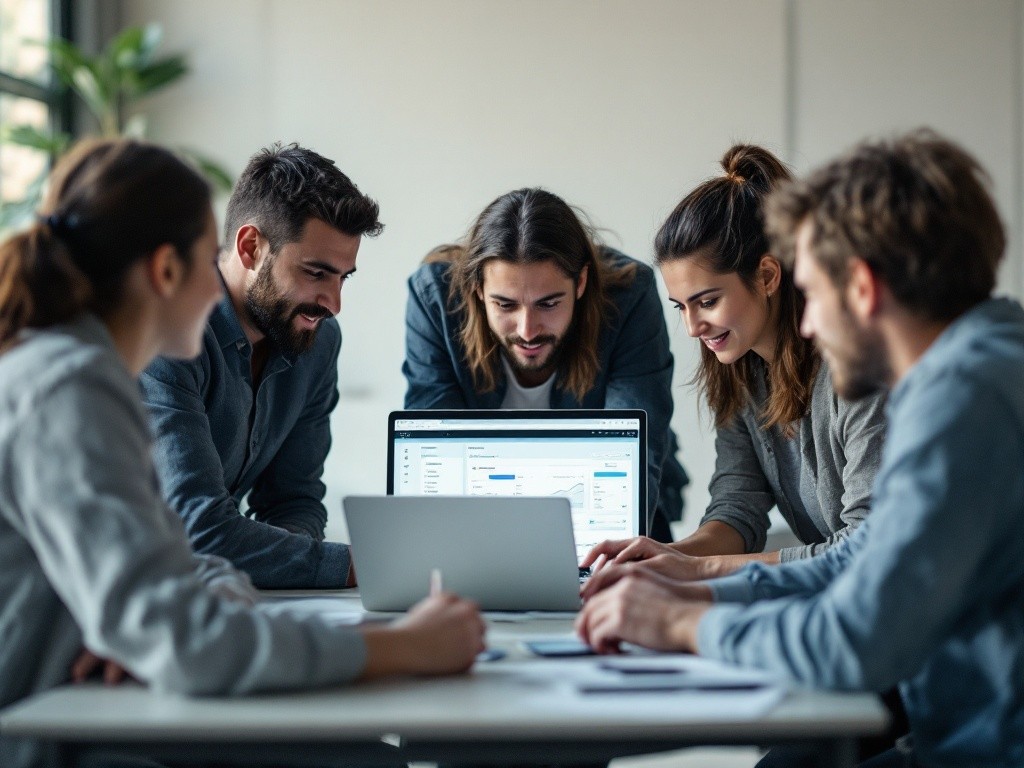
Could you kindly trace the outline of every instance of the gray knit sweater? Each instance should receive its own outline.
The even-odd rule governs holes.
[[[774,505],[805,545],[780,550],[781,561],[812,557],[849,535],[869,512],[873,482],[880,460],[885,431],[884,393],[850,403],[835,395],[827,365],[820,365],[808,413],[800,420],[798,434],[801,477],[784,484],[779,474],[787,464],[776,459],[781,450],[779,429],[762,429],[759,416],[767,396],[761,375],[751,401],[732,423],[716,430],[716,468],[709,486],[711,500],[701,524],[716,520],[732,526],[744,539],[746,552],[763,552],[769,525],[768,513]],[[814,497],[797,504],[785,494],[784,486],[806,488]],[[820,510],[820,519],[807,519],[803,509]]]

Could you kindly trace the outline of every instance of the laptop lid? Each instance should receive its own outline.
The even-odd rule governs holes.
[[[482,410],[438,411],[393,411],[389,417],[387,493],[396,495],[559,496],[570,499],[578,561],[596,544],[606,539],[628,538],[647,534],[647,418],[644,410]]]
[[[578,572],[569,499],[551,498],[348,496],[342,502],[351,542],[353,559],[364,608],[376,611],[404,611],[428,594],[431,570],[440,569],[444,589],[477,601],[483,610],[577,610],[580,604]]]

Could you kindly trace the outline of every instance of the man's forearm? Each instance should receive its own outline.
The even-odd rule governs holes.
[[[673,548],[684,554],[705,557],[715,555],[739,555],[745,553],[745,543],[741,535],[728,524],[717,521],[711,521],[702,525],[692,534],[686,538],[672,544]]]
[[[703,558],[702,579],[711,579],[731,575],[751,562],[757,562],[774,565],[780,563],[780,554],[776,551],[771,552],[733,555],[716,555]]]

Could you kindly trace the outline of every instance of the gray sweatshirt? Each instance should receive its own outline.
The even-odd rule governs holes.
[[[19,344],[0,356],[0,706],[69,681],[71,664],[84,647],[123,666],[136,677],[158,689],[191,694],[231,694],[348,682],[364,668],[366,647],[358,631],[329,625],[313,617],[270,615],[248,606],[249,580],[220,559],[193,555],[179,519],[161,500],[151,459],[151,435],[137,385],[121,361],[104,324],[88,314],[68,325],[23,334]],[[52,757],[32,743],[0,739],[0,766],[44,765]]]
[[[808,413],[800,420],[791,456],[781,455],[786,449],[779,429],[762,429],[760,416],[768,395],[760,377],[750,402],[732,423],[716,430],[716,469],[709,486],[711,500],[701,524],[714,520],[728,524],[743,536],[747,553],[764,550],[771,508],[775,505],[805,546],[781,549],[780,560],[786,561],[811,557],[844,540],[869,513],[874,478],[879,466],[886,428],[884,393],[853,402],[845,401],[834,392],[828,367],[822,363],[815,381]],[[799,473],[799,477],[784,477],[784,472]]]

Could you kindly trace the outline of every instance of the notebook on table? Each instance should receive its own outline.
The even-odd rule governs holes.
[[[398,496],[531,496],[569,499],[578,561],[598,542],[647,534],[647,419],[644,410],[483,410],[437,411],[393,411],[389,417],[387,492]]]

